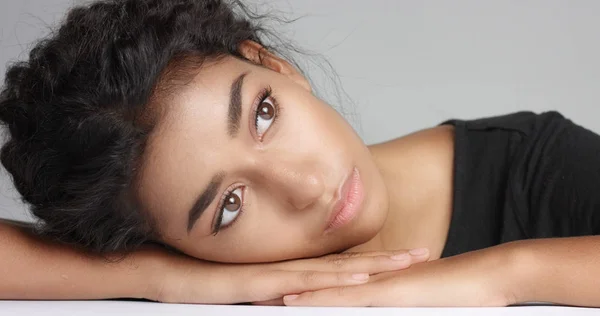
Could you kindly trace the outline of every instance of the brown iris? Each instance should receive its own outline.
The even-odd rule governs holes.
[[[235,194],[232,194],[226,201],[224,206],[227,211],[233,212],[239,209],[239,208],[241,204],[240,198]]]
[[[259,114],[258,114],[261,118],[265,120],[269,120],[273,118],[275,109],[274,109],[273,105],[267,102],[262,102],[259,110]]]

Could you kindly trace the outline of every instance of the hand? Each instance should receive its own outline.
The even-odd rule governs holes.
[[[181,255],[169,254],[164,256],[161,270],[152,272],[160,277],[155,290],[150,292],[148,299],[163,302],[186,303],[224,304],[251,302],[261,302],[265,304],[282,303],[282,296],[289,294],[366,283],[370,274],[399,270],[408,268],[411,264],[428,260],[429,255],[411,256],[405,251],[388,252],[348,253],[329,255],[317,258],[294,260],[273,263],[251,264],[228,264],[209,262]]]
[[[284,297],[284,305],[295,306],[505,306],[511,304],[510,288],[515,280],[514,267],[514,257],[509,246],[498,246],[482,250],[466,253],[456,256],[414,265],[408,269],[401,271],[382,273],[371,277],[370,281],[362,285],[344,286],[328,289],[306,292],[296,295],[291,295]]]

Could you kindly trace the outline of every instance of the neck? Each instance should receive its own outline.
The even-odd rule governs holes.
[[[389,200],[389,208],[387,218],[378,233],[369,241],[350,249],[350,251],[382,251],[409,249],[423,247],[429,248],[432,260],[440,257],[445,243],[450,220],[452,196],[451,191],[452,167],[453,155],[452,138],[448,143],[448,132],[443,136],[428,135],[418,137],[425,131],[383,143],[369,146],[372,155],[386,186]],[[436,137],[441,138],[446,145],[435,143]]]

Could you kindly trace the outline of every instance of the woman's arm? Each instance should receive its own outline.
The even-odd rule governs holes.
[[[549,302],[568,305],[600,307],[600,236],[524,240],[511,243],[515,254],[514,277],[511,303],[538,302]]]
[[[10,225],[5,221],[0,221],[0,290],[0,299],[95,299],[128,297],[133,298],[147,298],[153,296],[155,279],[152,272],[159,267],[158,257],[152,254],[152,250],[139,251],[116,263],[109,263],[103,258],[85,253],[69,247],[45,241],[33,235],[27,227],[21,227]]]
[[[404,269],[415,263],[428,260],[428,256],[397,256],[408,252],[404,250],[355,254],[349,253],[329,255],[323,257],[262,264],[224,264],[204,261],[167,251],[158,247],[149,247],[134,252],[115,262],[109,262],[104,258],[55,243],[43,240],[30,232],[26,226],[18,227],[0,219],[0,299],[81,299],[142,298],[156,301],[179,303],[216,303],[221,304],[247,302],[271,301],[292,293],[360,284],[368,281],[368,275]]]
[[[298,295],[289,295],[284,298],[284,304],[294,306],[469,306],[502,306],[532,302],[544,302],[578,306],[600,307],[600,236],[521,240],[415,265],[404,271],[382,273],[372,277],[368,283],[351,287],[304,292]]]

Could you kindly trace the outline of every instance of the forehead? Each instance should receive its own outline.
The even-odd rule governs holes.
[[[194,78],[180,87],[160,104],[159,118],[155,127],[148,140],[140,170],[137,194],[143,208],[155,217],[161,231],[171,236],[184,233],[187,226],[187,214],[199,189],[206,185],[210,176],[218,167],[218,163],[222,160],[216,149],[229,141],[227,134],[226,119],[231,83],[239,74],[250,69],[251,65],[236,58],[228,57],[215,62],[206,63]],[[208,216],[204,216],[198,221],[197,226],[210,225]]]

